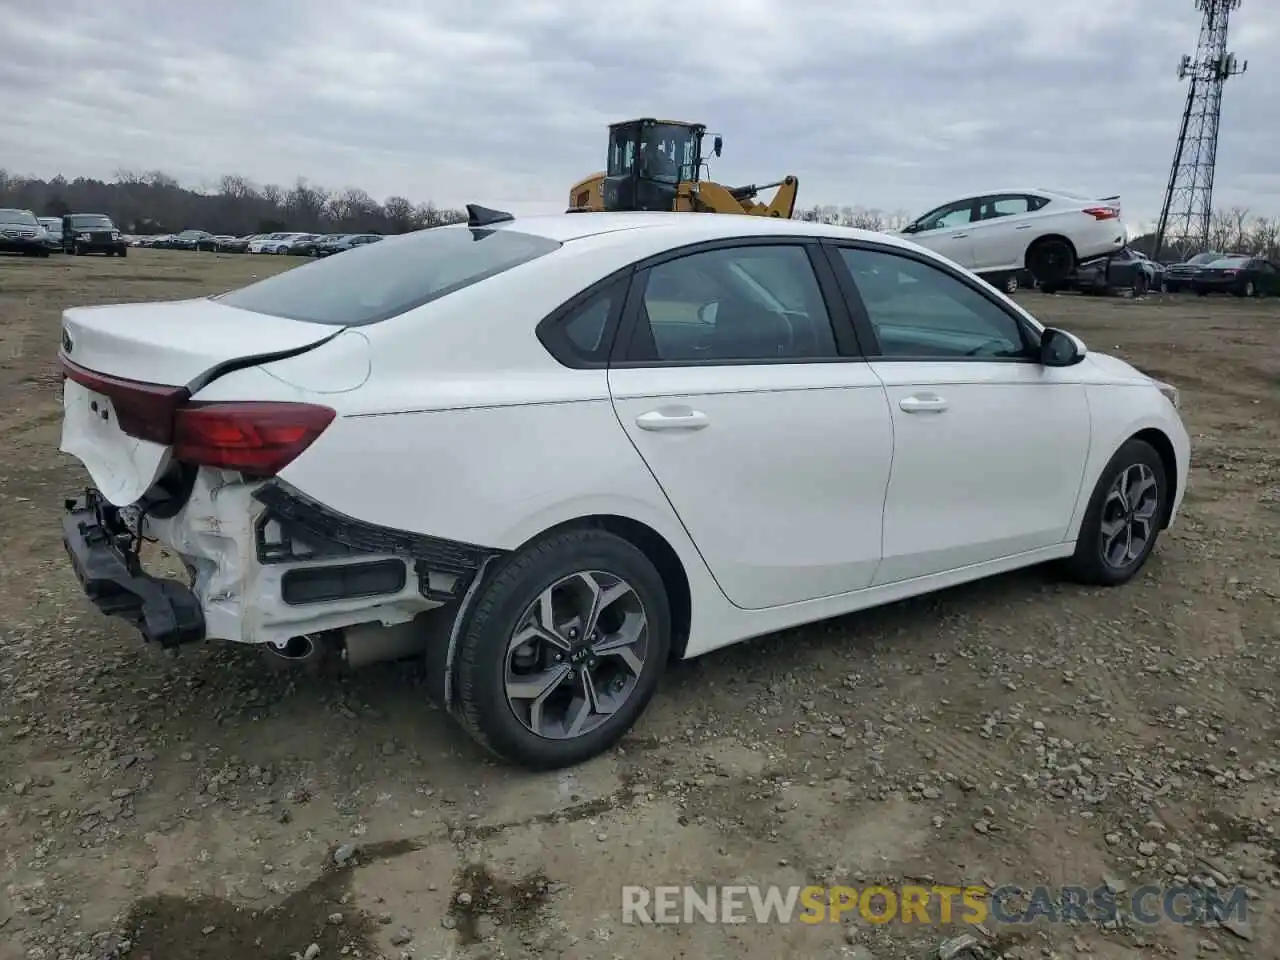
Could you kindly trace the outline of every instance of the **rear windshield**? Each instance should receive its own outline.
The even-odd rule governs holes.
[[[385,320],[559,249],[560,242],[507,229],[471,229],[451,226],[434,228],[354,247],[338,256],[321,259],[214,298],[224,305],[278,317],[337,326],[367,325]]]

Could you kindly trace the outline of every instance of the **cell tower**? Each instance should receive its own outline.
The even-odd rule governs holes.
[[[1230,12],[1239,8],[1242,0],[1196,0],[1196,8],[1202,11],[1202,23],[1195,57],[1183,55],[1178,64],[1178,79],[1189,79],[1190,83],[1155,240],[1155,257],[1159,259],[1166,244],[1182,253],[1193,247],[1203,251],[1208,246],[1222,97],[1225,81],[1247,71],[1248,61],[1237,62],[1235,55],[1227,51]]]

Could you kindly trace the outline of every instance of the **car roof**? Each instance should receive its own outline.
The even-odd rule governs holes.
[[[673,246],[703,241],[771,236],[824,237],[875,240],[914,249],[916,245],[892,235],[854,228],[816,222],[733,214],[651,213],[605,213],[601,212],[527,216],[489,225],[490,229],[511,229],[563,242],[631,231],[643,231],[650,243],[656,231]],[[465,223],[437,229],[467,229]]]

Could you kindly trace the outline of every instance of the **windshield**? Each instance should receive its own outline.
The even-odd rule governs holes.
[[[549,253],[561,247],[560,242],[508,229],[490,230],[455,227],[440,227],[354,247],[339,257],[324,258],[213,299],[225,305],[264,314],[315,323],[339,326],[366,325],[386,320]]]
[[[1248,262],[1249,257],[1239,256],[1229,256],[1210,261],[1209,266],[1216,268],[1228,268],[1239,267]]]
[[[1222,254],[1215,252],[1206,252],[1193,257],[1186,263],[1194,265],[1203,265],[1213,262],[1222,258]]]
[[[640,150],[648,162],[647,176],[651,179],[674,183],[678,181],[695,179],[695,160],[699,146],[697,133],[687,127],[676,124],[655,124],[645,130]]]
[[[10,209],[0,209],[0,223],[22,224],[28,226],[38,226],[39,224],[34,215],[29,211]]]
[[[110,219],[103,215],[72,215],[70,221],[72,228],[78,230],[94,228],[114,229],[114,225]]]

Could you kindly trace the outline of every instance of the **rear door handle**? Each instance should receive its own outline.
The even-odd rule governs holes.
[[[927,395],[915,395],[904,398],[899,402],[899,406],[902,411],[912,414],[917,413],[940,413],[946,411],[950,405],[946,400],[936,395],[929,394]]]
[[[1022,224],[1015,227],[1016,230],[1023,230],[1030,229],[1032,225],[1030,224]]]
[[[686,407],[665,407],[643,413],[636,418],[636,425],[641,429],[649,431],[700,430],[709,425],[709,419],[705,413]]]

